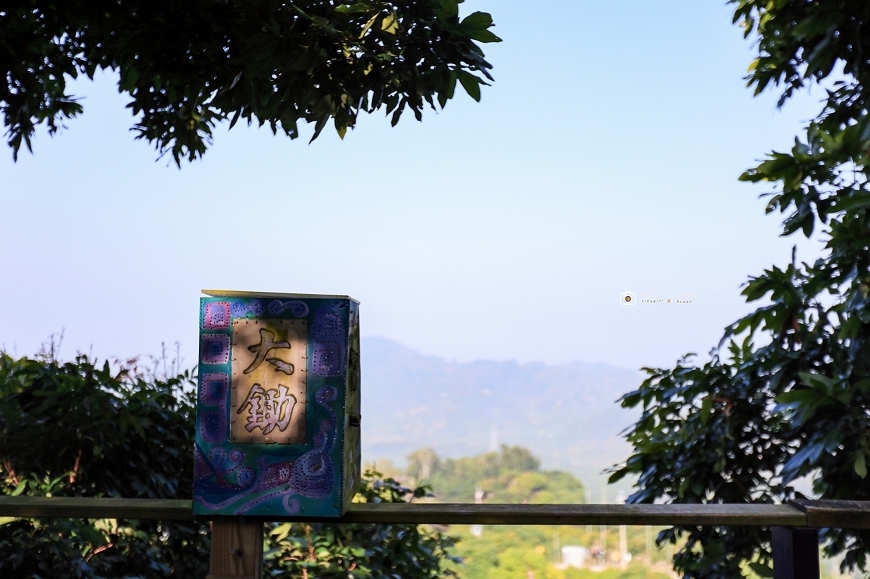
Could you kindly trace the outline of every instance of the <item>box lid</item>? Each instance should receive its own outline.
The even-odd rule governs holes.
[[[212,297],[231,297],[254,298],[285,298],[308,299],[346,299],[358,304],[361,302],[347,295],[335,295],[313,294],[270,292],[259,292],[228,290],[204,289],[200,291],[206,295]]]

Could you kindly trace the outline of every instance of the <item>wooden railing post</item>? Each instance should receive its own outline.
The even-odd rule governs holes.
[[[212,521],[211,536],[210,569],[207,579],[261,579],[262,575],[264,526],[262,521],[238,519],[216,520]]]
[[[772,529],[773,571],[774,579],[820,579],[819,551],[819,537],[817,529],[775,526]]]

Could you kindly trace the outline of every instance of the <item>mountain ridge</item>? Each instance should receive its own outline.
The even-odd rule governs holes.
[[[607,365],[577,362],[555,365],[533,362],[479,360],[468,362],[456,362],[421,353],[386,338],[366,337],[361,343],[362,377],[362,449],[364,462],[387,458],[399,463],[416,448],[431,447],[444,457],[473,456],[492,449],[502,443],[526,447],[542,459],[543,468],[565,470],[578,476],[590,489],[602,487],[606,478],[602,470],[629,457],[630,447],[618,434],[637,419],[638,411],[624,410],[615,402],[620,396],[636,388],[643,379],[639,372]],[[599,497],[587,494],[591,501]]]

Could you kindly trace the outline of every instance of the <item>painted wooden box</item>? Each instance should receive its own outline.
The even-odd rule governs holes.
[[[245,516],[272,518],[339,517],[345,513],[360,481],[360,371],[358,302],[346,296],[254,293],[204,290],[200,306],[200,349],[195,448],[194,514]]]

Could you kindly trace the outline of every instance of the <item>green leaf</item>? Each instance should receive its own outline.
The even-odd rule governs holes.
[[[812,404],[824,398],[824,395],[812,389],[801,388],[792,390],[779,394],[775,397],[775,402],[782,404],[790,404],[799,403]]]
[[[803,384],[813,387],[820,387],[832,388],[834,381],[830,378],[824,376],[807,372],[800,372],[799,376]]]
[[[458,4],[464,0],[440,0],[441,9],[446,17],[451,18],[458,16]]]
[[[493,21],[490,14],[482,12],[474,12],[462,20],[459,26],[459,30],[468,37],[478,41],[486,43],[493,42],[499,42],[502,40],[488,29],[493,26]]]
[[[101,546],[107,544],[106,537],[92,525],[86,524],[79,528],[79,531],[83,539],[84,539],[93,546]]]
[[[461,28],[484,30],[494,25],[491,15],[484,12],[477,11],[463,18],[460,24]]]
[[[391,12],[381,21],[381,30],[389,34],[395,34],[399,29],[399,25],[398,20],[395,13]]]
[[[379,15],[380,14],[376,13],[367,21],[359,35],[359,39],[363,39],[368,31],[374,24],[376,22]]]
[[[703,425],[706,426],[712,413],[713,401],[711,396],[706,396],[703,400],[701,405],[700,414],[701,420]]]
[[[353,4],[343,4],[336,7],[335,11],[342,14],[347,14],[364,13],[373,10],[371,6],[362,2],[358,2]]]
[[[479,78],[463,70],[457,70],[457,76],[459,81],[469,96],[479,102],[481,97],[480,84],[481,82]]]
[[[857,194],[854,194],[849,197],[841,200],[836,201],[833,207],[833,211],[850,211],[858,209],[862,209],[870,206],[870,195],[866,194],[861,195]]]
[[[27,481],[23,479],[10,494],[10,496],[18,496],[22,494],[25,489],[27,485]]]
[[[479,30],[469,29],[462,32],[469,38],[485,43],[491,43],[500,42],[503,40],[489,30]]]
[[[336,131],[340,138],[343,140],[347,131],[347,125],[342,122],[341,123],[337,117],[334,121]]]
[[[857,475],[863,480],[867,475],[867,469],[865,459],[865,455],[863,451],[858,454],[855,460],[854,465],[854,469]]]
[[[756,562],[750,562],[749,565],[753,572],[761,577],[768,578],[773,577],[773,570],[770,566],[766,565]]]

